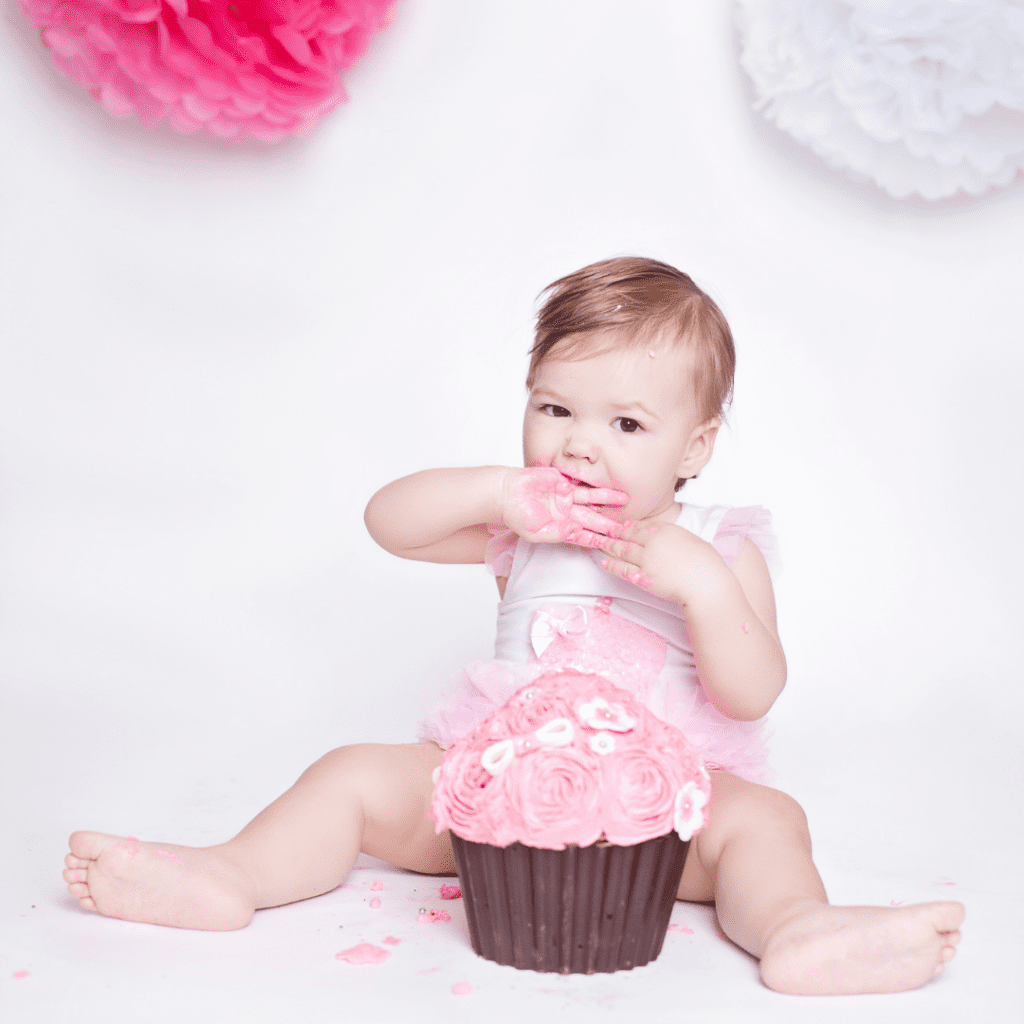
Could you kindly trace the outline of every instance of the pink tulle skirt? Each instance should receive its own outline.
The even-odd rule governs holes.
[[[729,719],[712,706],[698,685],[681,684],[668,690],[660,717],[679,728],[696,749],[709,770],[724,770],[756,783],[774,785],[779,776],[769,764],[766,742],[771,730],[764,719],[748,722]],[[538,661],[525,663],[497,660],[471,662],[450,680],[440,701],[426,712],[420,723],[419,740],[434,742],[445,749],[472,729],[491,712],[504,706],[514,693],[554,666]]]

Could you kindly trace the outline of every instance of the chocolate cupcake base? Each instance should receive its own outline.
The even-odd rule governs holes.
[[[583,848],[571,846],[559,852],[516,844],[503,848],[464,840],[452,833],[451,838],[468,918],[472,947],[480,955],[497,963],[544,972],[592,974],[632,969],[654,960],[661,950],[689,846],[675,832],[631,846],[618,846],[602,842]]]

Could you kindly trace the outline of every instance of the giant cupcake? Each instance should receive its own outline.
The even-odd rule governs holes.
[[[596,675],[567,671],[538,677],[449,749],[436,775],[432,809],[438,832],[449,828],[464,896],[472,946],[483,957],[520,968],[565,973],[609,972],[646,964],[660,953],[691,837],[704,825],[711,783],[696,753],[679,730],[657,718],[630,693]]]

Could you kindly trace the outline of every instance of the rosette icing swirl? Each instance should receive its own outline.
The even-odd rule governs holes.
[[[431,810],[439,833],[447,827],[466,840],[502,847],[517,841],[532,847],[559,850],[571,845],[588,846],[602,838],[616,845],[629,846],[676,831],[686,841],[704,825],[711,783],[694,749],[679,730],[657,718],[632,695],[599,676],[564,670],[540,677],[516,693],[501,710],[495,711],[447,751],[436,781]]]

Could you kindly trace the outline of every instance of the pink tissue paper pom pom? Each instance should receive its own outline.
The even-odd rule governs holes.
[[[167,117],[175,128],[186,133],[205,131],[226,138],[254,137],[271,143],[290,133],[305,133],[347,96],[337,72],[354,64],[367,48],[371,36],[389,25],[395,0],[19,0],[26,15],[37,25],[61,72],[90,90],[115,117],[135,116],[149,126]]]

